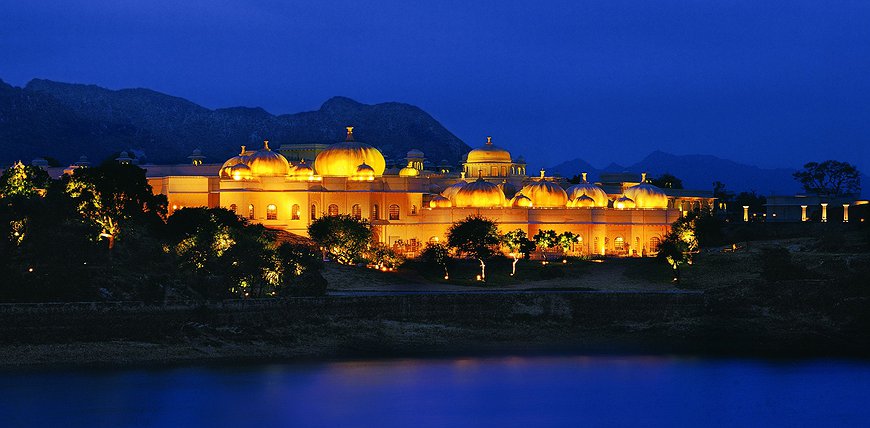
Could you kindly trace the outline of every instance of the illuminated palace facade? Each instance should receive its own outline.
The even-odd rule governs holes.
[[[409,151],[404,168],[387,170],[384,156],[373,146],[353,140],[352,127],[348,127],[346,141],[300,149],[315,157],[312,161],[301,157],[294,146],[283,146],[276,152],[266,142],[257,150],[242,149],[239,154],[220,164],[202,164],[201,156],[195,152],[190,165],[146,165],[148,179],[155,192],[168,196],[170,212],[185,207],[224,207],[256,223],[304,236],[310,223],[321,216],[344,214],[371,221],[377,241],[407,253],[417,253],[427,242],[444,241],[449,226],[471,215],[479,215],[496,221],[502,233],[520,228],[532,237],[540,230],[569,231],[581,236],[573,251],[578,254],[651,255],[671,223],[690,210],[710,209],[713,205],[711,192],[664,191],[631,174],[604,175],[601,183],[583,182],[569,187],[555,177],[527,176],[525,162],[493,144],[489,137],[484,145],[469,152],[456,172],[442,162],[435,171],[424,169],[424,154],[417,150]]]

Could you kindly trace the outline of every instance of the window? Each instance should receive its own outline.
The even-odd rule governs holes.
[[[656,237],[652,237],[650,240],[649,245],[649,250],[652,252],[657,252],[660,244],[660,238]]]
[[[315,204],[313,204],[311,205],[310,218],[312,220],[316,220],[317,218],[317,208]]]
[[[328,206],[328,210],[327,214],[330,216],[337,216],[339,213],[339,209],[337,204],[331,204]]]
[[[624,241],[623,237],[619,236],[617,236],[614,240],[614,249],[620,251],[624,249]]]
[[[233,213],[237,213],[237,206],[236,204],[232,204],[229,206],[229,210],[233,212]]]
[[[300,218],[300,206],[297,204],[293,204],[291,208],[291,220],[299,220]]]
[[[248,218],[252,220],[255,219],[255,215],[254,206],[253,204],[249,204],[248,211]]]
[[[389,220],[399,220],[399,206],[396,204],[391,204],[389,208]]]
[[[372,207],[371,215],[371,219],[374,220],[378,220],[379,218],[379,208],[378,204],[374,204]]]
[[[412,215],[416,215],[417,213],[417,207],[416,205],[412,205],[410,214]]]
[[[354,204],[352,207],[351,213],[352,217],[358,220],[362,218],[361,209],[361,208],[359,204]]]
[[[266,219],[269,220],[277,220],[277,209],[276,205],[272,204],[267,205],[267,210]]]
[[[490,176],[497,176],[498,174],[498,167],[494,166],[491,166],[490,169]]]
[[[506,168],[505,166],[501,166],[500,168],[501,176],[506,176]]]

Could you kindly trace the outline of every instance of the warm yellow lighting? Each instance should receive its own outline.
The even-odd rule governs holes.
[[[822,211],[821,218],[821,222],[827,222],[827,208],[828,204],[826,203],[821,203]]]
[[[843,204],[844,213],[843,217],[843,221],[844,223],[848,223],[849,220],[848,213],[849,204]]]
[[[802,222],[806,222],[808,220],[807,211],[808,206],[806,205],[801,205],[801,220]]]
[[[744,222],[748,222],[749,220],[749,206],[743,206],[743,220]]]

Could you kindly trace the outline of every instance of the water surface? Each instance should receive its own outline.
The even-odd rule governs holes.
[[[328,363],[119,370],[74,370],[0,374],[0,426],[88,427],[177,426],[239,427],[244,426],[341,427],[364,426],[395,427],[488,426],[513,427],[568,426],[870,426],[870,363],[832,360],[784,361],[597,356],[593,357],[526,357],[332,362]]]

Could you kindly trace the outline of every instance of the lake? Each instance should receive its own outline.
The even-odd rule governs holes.
[[[635,356],[525,357],[391,360],[147,369],[62,370],[0,374],[0,427],[34,426],[71,428],[75,427],[178,426],[238,427],[243,426],[332,427],[372,426],[389,427],[496,426],[502,427],[581,426],[870,426],[870,362],[838,360],[795,360],[703,359]]]

